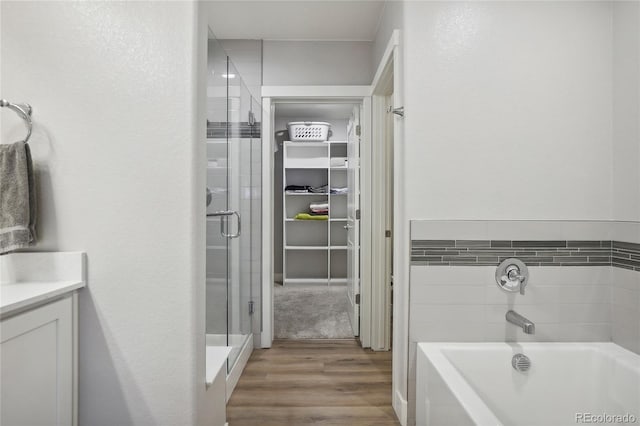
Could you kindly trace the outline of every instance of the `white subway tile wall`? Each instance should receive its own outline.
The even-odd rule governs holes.
[[[410,342],[429,341],[499,341],[510,340],[533,341],[612,341],[640,353],[640,272],[637,267],[640,238],[640,224],[635,222],[541,221],[412,221],[411,227],[414,255],[410,273]],[[544,250],[568,251],[579,260],[581,250],[587,257],[576,266],[576,262],[562,263],[563,266],[543,266],[559,262],[528,262],[531,277],[524,296],[516,293],[504,293],[495,283],[495,263],[487,257],[469,258],[478,251],[494,251],[508,241],[515,256],[538,250],[529,260],[535,261],[537,256],[546,256]],[[504,313],[512,308],[536,323],[536,335],[527,335],[504,320]],[[534,242],[533,246],[548,246],[552,248],[519,248],[520,244],[513,245],[513,241]],[[602,250],[610,250],[611,261],[602,260]],[[437,250],[459,250],[459,253],[447,256]],[[497,261],[507,256],[495,255]]]
[[[611,307],[612,329],[612,340],[616,343],[624,347],[637,353],[640,353],[640,273],[626,269],[616,268],[612,268],[612,292]]]
[[[530,278],[524,296],[517,293],[506,293],[498,287],[495,281],[495,266],[431,266],[413,265],[411,269],[410,338],[414,342],[429,341],[579,341],[587,337],[591,340],[606,341],[611,340],[611,310],[609,306],[612,295],[612,272],[610,266],[550,267],[529,267]],[[536,323],[536,335],[530,336],[505,321],[505,314],[511,308]],[[570,332],[575,332],[577,337],[572,337]]]

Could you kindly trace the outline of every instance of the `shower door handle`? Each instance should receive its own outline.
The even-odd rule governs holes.
[[[236,211],[232,210],[234,211],[227,211],[232,215],[236,216],[238,221],[237,228],[237,232],[234,234],[226,234],[224,231],[223,222],[221,219],[221,228],[220,228],[222,236],[226,237],[231,239],[240,237],[241,233],[241,219],[240,214]],[[225,216],[229,216],[231,215],[227,215]]]
[[[219,211],[211,213],[207,213],[207,217],[221,217],[220,222],[220,232],[223,237],[230,238],[238,238],[241,234],[241,218],[238,212],[233,210],[228,210],[226,211]],[[224,225],[225,222],[224,217],[232,216],[232,215],[236,216],[238,220],[238,225],[236,234],[228,234],[225,232]]]

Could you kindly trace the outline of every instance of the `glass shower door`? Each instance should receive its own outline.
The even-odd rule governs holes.
[[[253,304],[255,295],[260,294],[261,254],[261,149],[259,104],[252,98],[238,71],[216,39],[210,35],[208,57],[207,109],[207,242],[206,267],[207,271],[206,294],[206,346],[230,346],[231,350],[227,365],[228,371],[232,370],[252,333],[260,331],[259,324],[253,327],[252,311],[259,306]]]
[[[238,71],[232,62],[228,59],[226,76],[228,89],[227,120],[227,147],[229,155],[228,179],[229,197],[229,209],[237,213],[238,226],[227,231],[235,236],[230,239],[229,256],[229,275],[227,293],[228,346],[233,347],[229,359],[229,370],[233,367],[246,341],[251,334],[251,278],[250,269],[251,235],[250,219],[251,211],[251,201],[246,189],[250,188],[251,164],[249,152],[250,142],[249,114],[251,106],[251,94],[241,78]],[[232,228],[231,221],[227,225]]]
[[[208,47],[207,102],[207,133],[206,146],[207,164],[206,175],[207,183],[206,256],[206,346],[228,346],[227,307],[227,291],[229,276],[229,254],[230,240],[222,235],[221,228],[224,224],[225,217],[217,213],[229,210],[228,172],[229,164],[229,155],[227,137],[227,80],[223,76],[227,71],[227,57],[218,41],[210,36]]]

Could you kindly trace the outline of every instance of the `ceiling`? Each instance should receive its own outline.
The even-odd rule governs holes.
[[[212,0],[204,3],[210,28],[218,39],[250,39],[283,40],[370,41],[374,39],[384,6],[384,1],[372,0],[367,1],[357,0],[331,0],[247,1],[243,0],[225,1]]]

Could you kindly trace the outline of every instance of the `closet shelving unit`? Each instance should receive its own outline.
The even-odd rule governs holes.
[[[284,141],[283,161],[283,285],[323,284],[328,285],[347,285],[347,232],[345,228],[347,221],[347,193],[331,194],[330,188],[347,188],[347,169],[346,165],[347,149],[347,141],[307,142]],[[310,203],[329,203],[329,220],[295,220],[296,213],[308,212]],[[327,193],[301,193],[284,191],[290,185],[317,187],[327,185]]]

